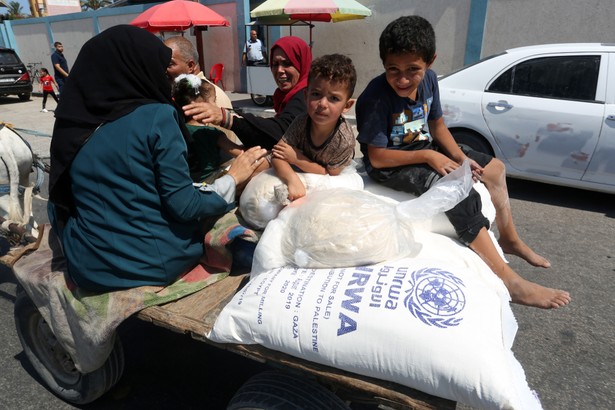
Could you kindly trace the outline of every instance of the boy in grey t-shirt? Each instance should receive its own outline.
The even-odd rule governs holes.
[[[297,116],[280,141],[272,149],[272,165],[277,175],[288,187],[288,200],[293,201],[306,195],[305,187],[293,169],[293,166],[304,172],[319,174],[338,175],[344,167],[350,164],[354,156],[355,139],[352,130],[342,115],[352,107],[354,100],[351,98],[356,84],[356,71],[349,57],[338,54],[321,56],[312,63],[308,77],[308,85],[306,93],[307,114]]]

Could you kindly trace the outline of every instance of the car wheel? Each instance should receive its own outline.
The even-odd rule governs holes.
[[[269,96],[257,94],[251,94],[251,99],[255,105],[260,106],[268,106],[272,104],[272,98]]]
[[[29,101],[31,97],[31,94],[29,93],[21,93],[23,94],[19,94],[18,96],[21,102],[22,101]]]
[[[32,301],[22,288],[17,293],[14,308],[14,315],[18,335],[25,353],[30,362],[43,381],[52,392],[64,400],[79,405],[89,403],[97,399],[109,390],[119,381],[124,369],[124,357],[122,345],[117,337],[113,349],[106,362],[98,369],[90,373],[84,374],[77,370],[71,357],[60,345],[42,316]]]
[[[452,133],[455,140],[462,148],[467,148],[476,151],[491,155],[493,156],[494,154],[493,150],[488,142],[481,136],[477,134],[466,131],[453,131]]]
[[[338,397],[323,386],[311,380],[288,373],[276,371],[267,371],[256,375],[249,379],[235,394],[227,406],[227,410],[273,410],[325,409],[332,410],[351,410],[348,406]]]

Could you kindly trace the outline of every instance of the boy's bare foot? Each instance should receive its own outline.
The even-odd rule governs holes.
[[[571,299],[570,294],[563,290],[548,288],[526,280],[519,277],[509,283],[505,283],[509,291],[513,303],[547,309],[553,309],[565,306],[570,303]]]
[[[533,251],[530,247],[520,240],[512,242],[508,241],[504,239],[500,238],[498,242],[504,253],[509,254],[515,255],[525,260],[530,264],[534,266],[539,267],[547,268],[551,267],[551,263],[547,259]]]

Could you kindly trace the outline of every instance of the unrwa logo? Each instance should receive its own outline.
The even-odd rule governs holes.
[[[411,273],[409,281],[411,288],[406,291],[407,295],[404,300],[404,304],[411,314],[427,325],[445,328],[459,325],[462,320],[461,314],[466,304],[466,297],[461,287],[465,287],[463,281],[450,272],[436,268],[424,268]]]

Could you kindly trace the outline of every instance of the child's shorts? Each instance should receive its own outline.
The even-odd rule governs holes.
[[[443,176],[426,164],[417,164],[391,168],[372,169],[369,173],[370,177],[379,183],[393,189],[419,196],[425,192]],[[466,245],[473,243],[482,227],[489,228],[489,222],[481,212],[482,203],[479,195],[473,188],[467,197],[446,213],[460,240]],[[477,162],[482,168],[492,160],[492,156],[472,150],[463,149],[466,156]],[[439,151],[434,145],[424,149],[434,149]]]

